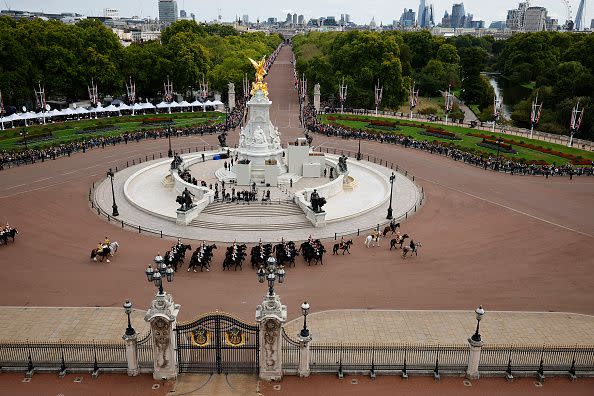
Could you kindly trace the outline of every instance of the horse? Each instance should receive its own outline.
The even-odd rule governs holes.
[[[11,228],[5,231],[0,231],[0,240],[5,242],[3,243],[8,244],[8,239],[11,237],[13,244],[15,240],[15,236],[18,234],[18,230],[15,228]]]
[[[295,265],[295,258],[298,254],[293,241],[290,241],[286,243],[280,243],[274,246],[273,250],[276,254],[276,259],[278,264],[282,265],[287,261],[290,268],[291,264]]]
[[[326,251],[324,247],[321,243],[319,239],[312,242],[307,241],[302,243],[298,251],[303,255],[304,259],[308,264],[308,266],[311,265],[311,262],[314,261],[316,265],[319,263],[323,266],[323,256]]]
[[[242,268],[242,264],[245,257],[247,248],[245,244],[236,245],[235,253],[232,245],[227,248],[227,249],[225,258],[223,262],[223,270],[230,270],[233,265],[235,272],[239,266],[240,271]]]
[[[200,272],[203,272],[204,268],[208,273],[210,270],[210,263],[212,259],[214,249],[217,249],[217,247],[214,243],[213,245],[206,245],[195,250],[191,257],[187,271],[193,270],[193,272],[197,272],[195,267],[200,267]]]
[[[397,244],[401,246],[398,246],[402,249],[403,244],[405,240],[405,239],[409,238],[409,235],[407,234],[403,234],[399,239],[397,238],[391,240],[390,245],[390,250],[392,250],[394,248],[398,248]]]
[[[413,249],[409,246],[404,246],[402,250],[403,250],[402,255],[402,257],[404,260],[410,251],[412,257],[412,253],[414,253],[416,257],[418,254],[418,248],[422,246],[423,245],[419,242],[418,242],[416,243],[415,244],[415,248]]]
[[[382,236],[384,237],[391,231],[393,235],[400,226],[400,223],[390,223],[390,225],[384,228],[383,233],[382,231]]]
[[[260,266],[260,264],[265,264],[268,258],[272,255],[273,249],[272,244],[268,243],[269,244],[259,245],[252,247],[250,254],[251,256],[251,260],[252,270]]]
[[[339,243],[334,244],[333,249],[333,255],[337,255],[339,250],[342,250],[342,255],[346,254],[345,253],[345,252],[350,254],[350,248],[353,244],[353,240],[348,240],[341,244]]]
[[[381,237],[379,233],[378,233],[374,235],[368,235],[365,240],[365,244],[368,249],[370,246],[375,246],[376,242],[378,247],[379,245],[380,247],[380,241]]]
[[[91,251],[90,257],[93,261],[97,261],[97,257],[100,257],[100,263],[101,261],[102,263],[105,258],[107,263],[110,263],[109,257],[114,255],[117,251],[119,246],[119,243],[114,241],[100,251],[99,252],[97,247]]]

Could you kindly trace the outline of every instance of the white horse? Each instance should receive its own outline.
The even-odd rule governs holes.
[[[367,248],[368,248],[371,246],[373,246],[373,248],[376,244],[377,242],[377,246],[380,246],[380,241],[381,237],[378,232],[378,234],[374,235],[368,235],[365,240],[365,242],[364,242]]]
[[[402,256],[403,260],[409,254],[407,253],[411,253],[411,257],[413,252],[414,253],[416,257],[418,254],[418,249],[423,245],[419,242],[416,242],[415,244],[415,248],[414,250],[409,247],[411,246],[403,246],[402,251],[403,249]]]
[[[98,252],[95,248],[91,253],[91,258],[93,261],[97,261],[97,256],[103,257],[101,261],[105,258],[107,263],[110,263],[109,256],[113,257],[117,251],[119,247],[119,243],[116,241],[109,243],[109,255],[107,256],[103,256],[101,252]]]
[[[109,255],[114,256],[117,251],[119,247],[119,243],[116,241],[109,243],[110,253],[111,254]]]

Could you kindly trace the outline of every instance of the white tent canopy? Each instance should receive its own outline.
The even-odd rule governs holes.
[[[83,107],[78,107],[75,109],[75,113],[78,114],[85,114],[89,113],[89,111]]]
[[[184,100],[179,103],[180,108],[181,107],[191,107],[191,104]]]
[[[118,108],[111,104],[112,105],[110,105],[104,109],[104,111],[111,112],[118,112],[119,110]]]
[[[127,104],[122,102],[119,106],[119,110],[130,110],[133,108],[127,105]]]
[[[216,106],[220,105],[224,105],[224,103],[219,100],[216,100],[212,102],[212,105]]]
[[[152,103],[148,102],[144,102],[146,103],[142,103],[141,105],[143,109],[154,109],[155,107]]]
[[[141,110],[143,109],[143,105],[139,103],[134,103],[132,107],[135,110]]]
[[[215,104],[216,103],[209,101],[211,100],[207,100],[204,104],[204,106],[214,106]]]
[[[163,101],[159,103],[156,106],[158,109],[167,108],[171,106],[167,103]]]
[[[76,111],[69,107],[63,110],[62,110],[61,114],[64,115],[73,115],[77,114]]]
[[[203,105],[202,103],[196,100],[189,105],[192,107],[202,107]]]

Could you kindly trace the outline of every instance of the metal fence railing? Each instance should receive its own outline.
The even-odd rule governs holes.
[[[139,368],[142,372],[152,372],[154,365],[154,354],[152,338],[153,339],[150,329],[144,336],[138,338],[137,345],[137,356],[138,360]]]
[[[126,371],[127,367],[126,352],[124,343],[76,343],[48,342],[44,343],[36,342],[2,342],[0,346],[0,366],[3,370],[26,371],[30,372],[37,371],[86,372],[97,372],[101,370],[110,371]]]
[[[284,327],[282,330],[282,351],[283,373],[288,374],[296,374],[299,366],[300,354],[301,349],[299,342],[293,339],[286,333]]]

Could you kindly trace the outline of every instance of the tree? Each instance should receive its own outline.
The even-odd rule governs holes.
[[[440,46],[440,47],[437,53],[437,59],[444,63],[451,63],[456,64],[460,63],[460,57],[457,50],[455,46],[450,44],[444,44]]]

